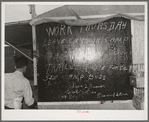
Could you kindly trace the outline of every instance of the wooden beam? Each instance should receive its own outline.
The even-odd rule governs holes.
[[[32,33],[33,47],[33,63],[34,77],[34,85],[37,85],[37,60],[36,55],[37,51],[36,44],[36,26],[34,25],[32,25]],[[34,19],[36,15],[35,10],[35,5],[29,5],[30,7],[31,12],[30,10],[30,12],[32,16],[32,19]]]
[[[33,42],[27,42],[29,43],[24,43],[16,45],[18,47],[30,44]]]
[[[26,25],[30,23],[32,21],[30,20],[24,20],[26,21],[21,21],[13,22],[5,23],[5,26],[7,27],[11,26],[9,27],[15,26]]]
[[[32,61],[34,60],[27,55],[21,51],[11,44],[9,42],[5,41],[6,45],[7,43],[8,45],[16,50],[26,57]]]

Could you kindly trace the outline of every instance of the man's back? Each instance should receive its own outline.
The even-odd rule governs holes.
[[[34,101],[32,97],[32,92],[29,81],[25,78],[21,72],[17,71],[13,72],[15,73],[7,73],[5,76],[5,106],[9,107],[10,108],[14,108],[14,99],[16,98],[20,98],[25,97],[25,100],[28,105],[33,104]]]

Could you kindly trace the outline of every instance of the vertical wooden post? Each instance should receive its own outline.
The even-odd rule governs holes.
[[[37,85],[37,59],[36,54],[37,50],[36,45],[36,26],[34,25],[32,25],[32,33],[33,47],[33,63],[34,77],[34,85]],[[35,5],[30,5],[30,8],[31,12],[30,10],[32,17],[32,19],[34,19],[36,15],[35,10]]]

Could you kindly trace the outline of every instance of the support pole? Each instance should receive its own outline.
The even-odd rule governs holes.
[[[36,26],[34,25],[32,25],[32,33],[33,47],[33,63],[34,77],[34,85],[37,85],[37,60],[36,55],[37,51],[36,44]],[[30,7],[30,12],[32,16],[32,19],[34,19],[36,15],[35,10],[35,5],[29,5]]]

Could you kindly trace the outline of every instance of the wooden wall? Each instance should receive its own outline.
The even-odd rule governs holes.
[[[145,47],[144,48],[145,40],[145,35],[144,31],[145,23],[144,21],[139,21],[131,20],[131,23],[132,27],[131,25],[132,37],[132,52],[133,60],[133,64],[137,64],[144,63],[145,53],[144,51]]]

